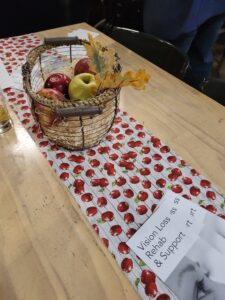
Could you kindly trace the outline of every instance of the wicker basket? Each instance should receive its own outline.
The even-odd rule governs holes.
[[[38,121],[45,135],[52,141],[59,145],[72,150],[83,150],[97,145],[105,136],[110,129],[114,121],[119,103],[119,90],[107,90],[100,94],[94,97],[84,101],[60,101],[50,100],[39,95],[37,93],[44,85],[45,80],[50,74],[60,70],[69,71],[74,61],[86,56],[84,45],[87,41],[82,40],[75,38],[53,38],[46,39],[44,44],[35,48],[28,54],[27,61],[23,66],[22,70],[23,74],[24,87],[31,100],[31,106],[33,115]],[[40,111],[38,116],[35,108],[39,104],[44,106],[54,114],[54,122],[50,125],[45,122],[45,118],[40,118]]]

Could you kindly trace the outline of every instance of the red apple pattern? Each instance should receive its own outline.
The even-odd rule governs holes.
[[[126,113],[119,110],[114,125],[104,141],[98,147],[81,152],[70,152],[49,141],[44,135],[39,126],[31,115],[29,102],[25,92],[9,88],[4,91],[9,104],[38,146],[43,154],[62,182],[70,190],[78,204],[107,248],[111,251],[124,273],[129,275],[133,274],[129,278],[138,291],[142,299],[153,297],[158,300],[169,300],[173,298],[165,285],[158,284],[158,280],[154,273],[141,266],[140,260],[129,248],[126,244],[127,241],[146,220],[153,213],[167,189],[171,190],[183,196],[185,201],[193,201],[199,204],[210,212],[218,214],[221,218],[225,219],[224,204],[225,198],[215,190],[209,180],[202,177],[198,172],[179,157],[157,137],[150,134],[145,128]],[[41,43],[33,34],[0,40],[0,58],[5,65],[9,73],[25,62],[27,53],[34,47]]]

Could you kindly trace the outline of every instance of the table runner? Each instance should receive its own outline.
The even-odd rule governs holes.
[[[49,141],[43,134],[38,124],[31,115],[29,101],[25,92],[10,88],[5,91],[6,99],[45,157],[60,179],[68,188],[84,214],[124,272],[142,299],[154,298],[158,300],[178,299],[157,277],[156,282],[149,291],[142,282],[148,268],[127,246],[126,242],[149,217],[156,208],[167,189],[180,194],[185,198],[192,201],[225,218],[224,209],[225,197],[216,190],[207,179],[203,178],[200,174],[159,139],[153,135],[134,119],[125,112],[119,110],[111,131],[100,145],[91,149],[78,152],[66,150]],[[40,44],[40,40],[32,34],[0,40],[0,57],[4,63],[9,73],[26,61],[26,55],[30,49]]]

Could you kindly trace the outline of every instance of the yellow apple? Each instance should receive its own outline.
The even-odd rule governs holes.
[[[71,100],[85,100],[96,94],[97,89],[97,84],[94,75],[89,73],[82,73],[73,77],[69,85],[68,91]]]

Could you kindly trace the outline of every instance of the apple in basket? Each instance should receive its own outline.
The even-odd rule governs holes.
[[[51,108],[43,104],[37,102],[36,101],[34,105],[35,107],[35,113],[39,121],[40,122],[44,125],[47,126],[51,126],[54,122],[56,119],[56,117],[54,113]],[[37,94],[50,100],[66,101],[66,99],[64,95],[60,92],[56,90],[48,88],[42,88]]]
[[[97,84],[94,75],[89,73],[82,73],[73,77],[69,85],[69,89],[68,90],[70,99],[73,100],[85,100],[91,97],[92,96],[94,96],[97,90]]]
[[[80,59],[76,64],[74,70],[74,75],[77,75],[83,73],[89,73],[93,74],[95,73],[91,71],[89,65],[90,59],[85,57],[85,58]]]
[[[56,90],[60,92],[65,96],[67,97],[68,95],[68,87],[71,80],[67,75],[60,73],[54,73],[49,76],[45,82],[44,87],[46,88],[50,88]]]
[[[44,105],[36,102],[34,105],[34,108],[35,114],[38,120],[42,125],[49,126],[53,125],[53,124],[55,120],[55,115],[51,108]]]
[[[61,102],[66,101],[66,99],[64,95],[59,91],[51,88],[43,88],[38,92],[37,93],[37,94],[50,100],[54,100],[63,101]]]

